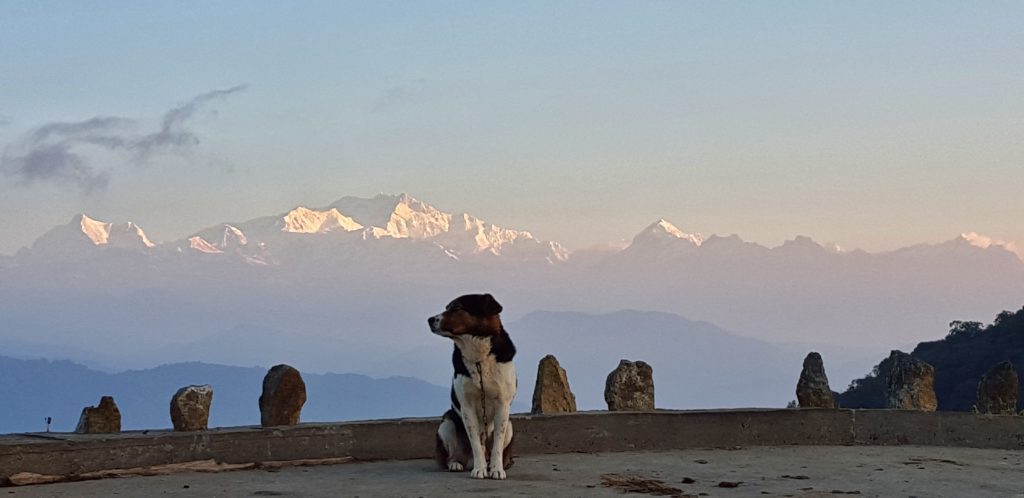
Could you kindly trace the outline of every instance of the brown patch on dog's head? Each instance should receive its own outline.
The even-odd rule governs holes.
[[[473,294],[460,296],[451,302],[441,314],[428,318],[428,323],[435,334],[450,337],[467,334],[472,335],[492,335],[500,333],[502,327],[499,316],[503,308],[490,294]]]

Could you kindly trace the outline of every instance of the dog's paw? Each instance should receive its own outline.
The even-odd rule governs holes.
[[[448,464],[448,471],[451,472],[460,472],[464,470],[464,469],[463,465],[459,462],[452,462]]]
[[[470,476],[475,479],[483,479],[487,477],[486,473],[486,469],[481,467],[477,467],[472,470]]]
[[[500,468],[496,468],[490,470],[488,477],[492,479],[502,480],[506,479],[506,471]]]

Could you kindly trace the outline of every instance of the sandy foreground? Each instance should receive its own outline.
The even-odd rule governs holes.
[[[466,473],[437,472],[432,461],[424,460],[355,463],[317,467],[293,467],[274,471],[256,470],[216,473],[186,473],[167,476],[120,478],[0,489],[0,494],[13,497],[160,496],[223,497],[286,496],[390,496],[433,497],[464,495],[493,496],[625,496],[624,485],[645,493],[630,492],[628,496],[651,496],[660,490],[663,496],[698,496],[731,497],[763,496],[992,497],[1024,497],[1024,451],[915,446],[889,447],[852,446],[832,447],[792,446],[620,453],[519,456],[506,481],[471,480]]]

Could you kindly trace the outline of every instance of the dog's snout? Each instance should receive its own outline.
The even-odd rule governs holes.
[[[435,316],[430,316],[432,317],[428,317],[427,321],[429,326],[434,327],[437,321],[437,317]]]

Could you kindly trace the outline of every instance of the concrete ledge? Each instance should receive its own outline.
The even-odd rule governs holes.
[[[811,410],[777,409],[769,410],[738,410],[627,412],[587,412],[546,416],[514,415],[515,454],[663,450],[747,446],[828,445],[894,445],[957,446],[1006,449],[1024,449],[1024,417],[983,415],[955,412],[918,412],[879,410]],[[218,462],[233,463],[349,457],[359,460],[412,459],[433,457],[434,435],[439,419],[430,418],[318,424],[263,429],[255,427],[224,428],[198,432],[142,431],[117,435],[27,434],[0,436],[0,481],[20,471],[63,476],[110,469],[140,467],[212,459]]]

